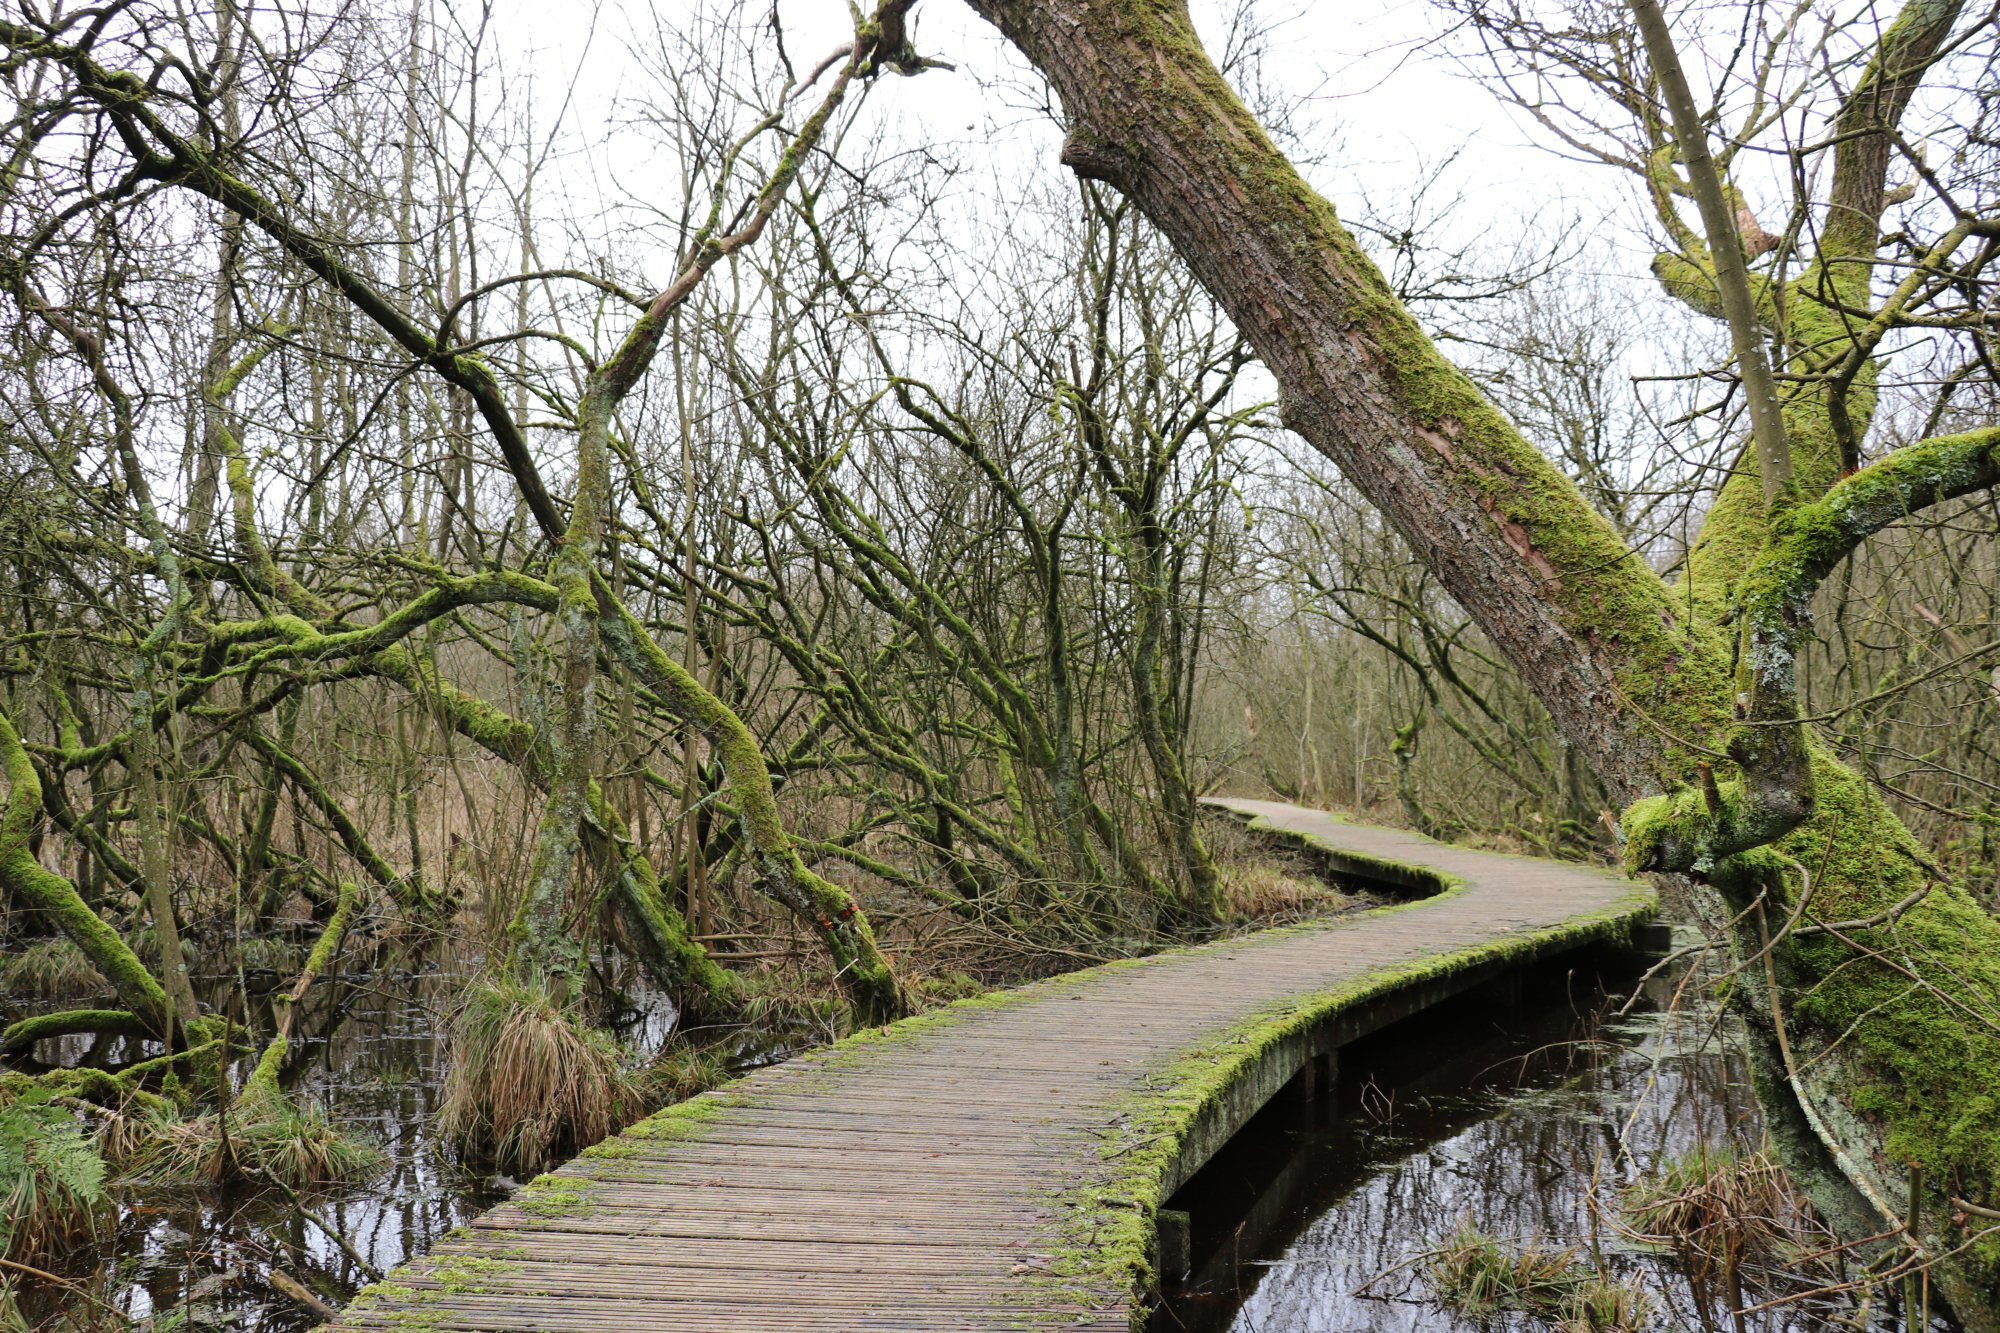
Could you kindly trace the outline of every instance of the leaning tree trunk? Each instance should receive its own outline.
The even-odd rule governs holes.
[[[1550,463],[1431,344],[1335,215],[1273,144],[1205,55],[1184,8],[1171,0],[970,0],[1049,76],[1069,117],[1064,163],[1127,194],[1170,239],[1278,378],[1284,419],[1357,484],[1503,651],[1619,800],[1637,802],[1625,821],[1636,866],[1695,875],[1745,909],[1747,998],[1777,1054],[1766,1090],[1803,1175],[1850,1225],[1896,1233],[1909,1213],[1911,1164],[1921,1167],[1919,1224],[1909,1236],[1970,1328],[2000,1329],[2000,1242],[1991,1236],[1962,1249],[2000,1190],[2000,924],[1928,871],[1913,839],[1865,781],[1801,733],[1792,692],[1795,626],[1815,580],[1861,538],[1912,508],[2000,480],[2000,431],[1922,443],[1835,485],[1836,472],[1767,522],[1761,506],[1725,534],[1740,584],[1723,595],[1744,641],[1741,675],[1714,598],[1668,587]],[[1752,716],[1734,714],[1740,690]]]

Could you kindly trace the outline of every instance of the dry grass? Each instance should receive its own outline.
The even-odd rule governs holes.
[[[1559,1333],[1636,1333],[1645,1327],[1652,1313],[1652,1306],[1645,1293],[1629,1283],[1607,1280],[1600,1276],[1591,1278],[1580,1288],[1558,1317]]]
[[[1742,1153],[1724,1149],[1704,1149],[1658,1164],[1650,1177],[1627,1188],[1623,1202],[1625,1214],[1640,1239],[1672,1251],[1699,1284],[1718,1274],[1732,1283],[1745,1265],[1773,1263],[1791,1252],[1802,1233],[1814,1226],[1806,1205],[1781,1168],[1766,1152]]]
[[[110,988],[104,979],[67,938],[58,936],[33,941],[0,957],[0,991],[12,997],[54,1000],[72,1000],[109,992]]]
[[[107,1160],[127,1179],[155,1185],[214,1184],[226,1182],[277,1183],[293,1188],[322,1186],[366,1180],[382,1167],[381,1152],[342,1133],[316,1108],[300,1109],[276,1094],[241,1097],[225,1115],[211,1112],[189,1117],[170,1114],[126,1114],[107,1121],[98,1138]]]
[[[1319,881],[1302,877],[1288,867],[1266,863],[1230,866],[1225,873],[1226,911],[1233,917],[1258,921],[1342,910],[1354,903],[1354,897]]]
[[[638,1080],[625,1068],[625,1053],[610,1035],[587,1024],[572,1008],[560,1005],[542,987],[506,981],[481,981],[470,989],[452,1023],[450,1062],[445,1084],[442,1117],[444,1130],[468,1152],[517,1177],[539,1173],[623,1127],[644,1112],[647,1102]]]
[[[1425,1277],[1439,1303],[1472,1320],[1485,1320],[1502,1313],[1519,1313],[1571,1333],[1638,1333],[1651,1313],[1644,1293],[1629,1284],[1613,1281],[1582,1263],[1573,1249],[1554,1250],[1530,1244],[1513,1249],[1467,1223],[1433,1251],[1424,1264]]]
[[[1439,1302],[1471,1318],[1481,1318],[1505,1311],[1555,1312],[1574,1295],[1586,1280],[1571,1250],[1553,1251],[1530,1246],[1515,1251],[1466,1223],[1438,1248],[1425,1265],[1425,1276]]]
[[[1346,910],[1361,900],[1326,880],[1308,857],[1273,844],[1270,839],[1255,834],[1234,818],[1212,818],[1203,820],[1202,831],[1223,881],[1225,914],[1236,920],[1269,923]]]

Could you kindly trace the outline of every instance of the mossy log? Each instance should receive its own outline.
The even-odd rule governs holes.
[[[166,990],[122,938],[88,906],[68,879],[44,868],[31,851],[31,834],[41,814],[41,786],[32,761],[10,719],[0,713],[0,763],[9,784],[4,814],[0,814],[0,882],[14,901],[45,913],[113,988],[124,1007],[154,1033],[166,1033],[170,1012]]]

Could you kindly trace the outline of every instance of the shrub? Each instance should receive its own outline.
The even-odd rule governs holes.
[[[586,1023],[571,1007],[557,1003],[545,988],[531,983],[489,980],[473,984],[453,1021],[442,1111],[443,1128],[468,1154],[490,1160],[498,1169],[520,1177],[537,1174],[607,1136],[644,1113],[644,1096],[624,1065],[624,1052],[610,1035]]]

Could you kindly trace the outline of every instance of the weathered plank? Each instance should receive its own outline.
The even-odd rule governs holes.
[[[1308,1061],[1343,1042],[1534,960],[1629,932],[1654,906],[1647,887],[1587,867],[1470,851],[1271,802],[1219,801],[1276,835],[1303,841],[1348,872],[1439,892],[1418,902],[1080,972],[866,1033],[663,1112],[570,1163],[357,1298],[342,1315],[341,1328],[596,1333],[681,1330],[1130,1329],[1144,1323],[1157,1206]]]

